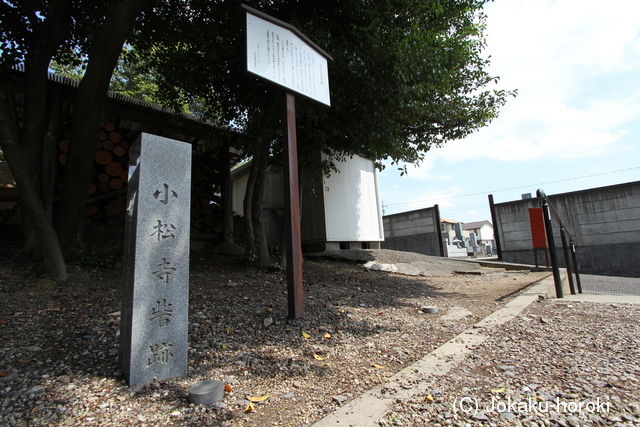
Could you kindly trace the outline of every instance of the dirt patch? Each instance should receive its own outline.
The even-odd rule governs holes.
[[[548,275],[544,273],[500,272],[478,275],[409,276],[366,270],[358,260],[307,258],[304,263],[305,318],[288,320],[286,280],[281,272],[256,271],[238,257],[194,254],[191,261],[189,377],[163,381],[136,388],[126,386],[117,363],[121,275],[119,268],[70,266],[71,280],[62,286],[39,276],[37,270],[24,264],[9,251],[4,251],[5,261],[0,268],[0,297],[4,301],[0,310],[0,425],[215,425],[230,426],[303,425],[311,423],[415,361],[497,309],[528,286]],[[189,387],[205,380],[222,380],[234,391],[226,393],[225,399],[214,406],[190,406],[186,398]],[[387,251],[388,258],[372,257],[378,261],[403,262],[416,254],[404,255]],[[247,413],[247,396],[270,396]],[[423,305],[439,307],[436,314],[422,313]],[[456,313],[465,315],[444,317]]]

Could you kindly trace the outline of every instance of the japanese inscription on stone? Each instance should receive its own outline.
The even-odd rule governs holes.
[[[120,358],[124,373],[130,384],[148,383],[157,380],[187,375],[189,250],[191,151],[189,144],[143,133],[131,149],[130,157],[127,218],[125,237],[125,260],[122,307]]]

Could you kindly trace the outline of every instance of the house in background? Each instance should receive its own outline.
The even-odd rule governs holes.
[[[454,257],[481,256],[495,254],[494,246],[493,227],[489,221],[479,221],[466,224],[460,221],[440,217],[438,204],[430,208],[426,208],[384,216],[383,219],[385,238],[381,245],[383,249],[388,249],[420,253],[433,256]]]
[[[443,218],[441,218],[441,230],[443,234],[443,238],[448,239],[450,244],[452,240],[457,234],[459,240],[462,237],[460,225],[463,223],[459,221]],[[460,232],[456,232],[457,229]]]
[[[469,239],[471,246],[476,246],[488,253],[495,254],[495,242],[493,226],[489,221],[485,220],[483,221],[479,221],[462,224],[463,235],[464,235]],[[475,236],[476,245],[473,245],[473,239],[471,236],[472,232]]]
[[[312,173],[313,177],[304,180],[301,193],[301,231],[302,249],[306,252],[346,249],[379,249],[384,238],[377,172],[373,161],[354,154],[354,156],[336,164],[338,171],[327,177],[323,177],[320,168],[305,173]],[[282,173],[271,173],[265,188],[263,211],[263,219],[267,233],[267,238],[270,246],[279,246],[281,238],[282,222],[284,207]],[[232,171],[233,211],[240,215],[244,215],[243,201],[249,174],[249,165],[244,165]],[[323,155],[323,161],[328,159]]]
[[[468,255],[467,250],[468,245],[465,240],[462,229],[462,222],[445,218],[441,218],[441,224],[442,236],[444,243],[445,253],[447,257],[465,257]]]

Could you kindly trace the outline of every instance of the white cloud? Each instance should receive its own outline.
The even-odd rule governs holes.
[[[429,152],[422,163],[417,166],[411,165],[407,165],[407,177],[413,180],[429,182],[443,181],[447,181],[457,178],[454,174],[442,172],[446,170],[446,165],[442,164],[442,158],[436,154],[440,149],[436,148]]]
[[[450,142],[443,148],[429,152],[423,165],[417,170],[410,170],[409,178],[424,181],[454,179],[453,174],[443,173],[443,165],[455,166],[457,162],[472,159],[483,161],[488,159],[506,162],[535,160],[544,158],[557,159],[591,158],[626,149],[620,142],[629,132],[628,128],[640,119],[640,94],[636,76],[640,74],[640,3],[636,0],[613,0],[605,5],[601,1],[585,0],[498,0],[486,6],[488,18],[488,51],[492,56],[492,73],[501,76],[500,88],[519,89],[519,98],[509,100],[497,119],[487,127],[463,140]]]
[[[492,70],[502,77],[504,83],[510,85],[525,82],[528,88],[553,90],[562,93],[573,90],[575,79],[612,72],[622,72],[637,69],[640,65],[638,30],[640,29],[640,3],[635,0],[612,0],[604,4],[600,1],[588,0],[500,0],[487,4],[488,26],[487,34],[488,44],[487,52],[492,55]]]

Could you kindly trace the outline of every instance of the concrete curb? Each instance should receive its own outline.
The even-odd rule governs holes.
[[[390,378],[389,382],[377,386],[347,403],[334,412],[314,424],[313,427],[345,426],[360,427],[370,427],[376,424],[376,420],[383,418],[385,414],[391,410],[396,400],[410,398],[418,394],[427,392],[429,385],[425,380],[429,377],[444,375],[465,358],[491,335],[491,329],[503,324],[515,317],[531,303],[542,297],[555,296],[554,278],[550,276],[508,303],[504,307],[488,316],[413,364],[405,368]]]

